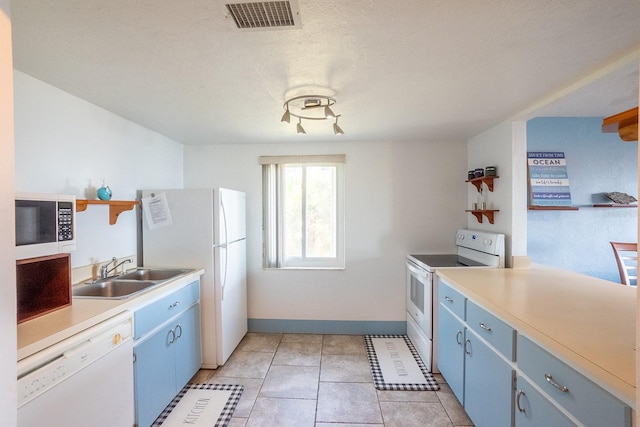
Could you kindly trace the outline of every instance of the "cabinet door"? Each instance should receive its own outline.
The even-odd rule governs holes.
[[[200,285],[199,280],[197,280],[165,296],[138,309],[134,313],[134,339],[139,339],[160,325],[164,323],[197,301],[200,296]]]
[[[465,388],[464,405],[466,411],[476,427],[505,427],[513,425],[513,378],[514,372],[513,368],[471,330],[467,328],[464,348],[465,360],[465,371],[464,384]]]
[[[465,328],[461,320],[451,313],[447,307],[440,303],[438,313],[438,348],[437,353],[438,367],[443,376],[458,399],[462,404],[464,401],[464,357],[463,346],[465,338]]]
[[[176,332],[176,340],[172,346],[174,347],[175,360],[176,380],[177,388],[176,393],[190,380],[201,367],[200,323],[200,317],[199,304],[196,304],[177,319],[174,329]]]
[[[553,405],[545,397],[532,387],[530,383],[519,375],[517,378],[516,409],[515,415],[517,427],[534,427],[541,426],[570,427],[575,426],[558,408]]]
[[[586,426],[592,427],[609,426],[631,426],[631,409],[590,379],[586,377],[526,337],[518,335],[517,351],[518,369],[534,384],[560,406]]]
[[[160,330],[134,346],[134,354],[135,358],[134,373],[136,412],[136,426],[150,426],[156,418],[173,398],[176,394],[175,365],[171,342],[174,331],[169,326]]]

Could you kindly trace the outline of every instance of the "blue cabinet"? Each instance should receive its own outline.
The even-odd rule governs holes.
[[[631,426],[631,409],[598,385],[575,370],[539,346],[523,335],[519,335],[517,348],[518,368],[522,376],[526,378],[547,396],[549,404],[562,408],[578,420],[583,425],[592,427],[607,426]]]
[[[441,280],[438,285],[439,300],[438,319],[438,368],[471,419],[477,427],[513,426],[514,422],[513,406],[515,367],[511,361],[515,355],[515,330],[466,298]],[[506,356],[501,350],[506,351]]]
[[[196,304],[177,320],[175,329],[176,331],[176,338],[172,347],[175,357],[176,382],[178,391],[195,375],[200,368],[202,363],[201,353],[200,306]]]
[[[134,313],[134,341],[139,339],[178,314],[184,311],[199,300],[200,296],[200,281],[195,281],[157,300],[137,309]]]
[[[463,322],[457,317],[441,302],[438,312],[438,345],[437,352],[438,368],[459,401],[464,403],[464,356],[463,347],[465,339],[465,328]]]
[[[437,322],[438,339],[437,348],[439,369],[476,427],[495,427],[508,426],[527,427],[548,426],[559,427],[581,425],[591,427],[610,426],[631,427],[631,408],[605,390],[596,383],[571,367],[499,318],[439,279],[438,286],[439,299]]]
[[[510,361],[515,361],[516,355],[516,330],[469,299],[466,306],[466,321],[470,328],[473,330],[498,352]]]
[[[513,386],[514,368],[492,348],[488,345],[473,331],[468,329],[464,347],[465,361],[464,387],[465,391],[464,408],[476,427],[492,427],[503,426],[507,427],[513,425]]]
[[[135,325],[134,358],[134,369],[136,425],[140,427],[149,426],[176,395],[201,367],[200,315],[199,296],[199,282],[195,282],[134,312]]]
[[[169,344],[172,327],[168,326],[151,335],[145,340],[134,347],[135,362],[134,367],[135,401],[136,425],[141,426],[150,426],[157,417],[176,394],[176,377],[172,374],[175,370],[175,358]]]
[[[525,379],[518,375],[517,380],[516,407],[515,419],[517,427],[537,427],[542,426],[565,427],[573,427],[577,424],[573,422],[548,400]]]

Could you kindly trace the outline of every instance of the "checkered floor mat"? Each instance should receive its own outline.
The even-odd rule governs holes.
[[[376,390],[400,390],[423,391],[431,391],[440,389],[437,381],[428,370],[407,335],[365,335],[365,345]],[[411,355],[407,358],[413,360],[406,360],[386,361],[396,366],[409,367],[415,372],[421,372],[424,379],[420,378],[419,381],[403,382],[386,382],[381,368],[381,364],[376,353],[373,342],[373,338],[380,338],[401,340],[398,344],[405,343]],[[389,340],[389,344],[393,344],[393,340]]]
[[[242,385],[214,384],[187,384],[164,410],[151,426],[154,427],[169,427],[164,423],[168,420],[175,421],[169,425],[193,425],[201,427],[225,427],[229,425],[233,413],[239,401],[244,389]],[[180,403],[183,397],[191,390],[229,391],[224,395],[228,397],[224,406],[221,401],[217,403],[219,414],[216,421],[214,413],[212,418],[209,414],[207,422],[199,416],[205,413],[205,404],[196,402],[192,404],[195,409],[191,411],[187,408],[182,408],[175,413],[184,413],[179,420],[172,420],[176,417],[169,417]],[[215,393],[211,393],[211,399],[216,399]],[[203,401],[208,401],[206,397]]]

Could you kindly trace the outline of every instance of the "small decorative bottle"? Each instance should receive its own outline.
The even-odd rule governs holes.
[[[477,209],[480,210],[486,210],[487,208],[486,194],[484,185],[483,183],[480,187],[478,194],[477,201]]]
[[[105,185],[105,181],[103,178],[103,182],[101,187],[97,189],[97,197],[101,200],[111,200],[112,194],[112,192],[109,186]]]

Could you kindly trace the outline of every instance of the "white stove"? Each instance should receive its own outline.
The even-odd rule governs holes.
[[[505,264],[504,245],[504,234],[465,229],[461,229],[456,232],[456,254],[412,254],[407,256],[407,333],[428,368],[433,372],[437,372],[436,350],[437,340],[435,322],[437,318],[437,280],[435,274],[436,270],[446,268],[503,268]]]

